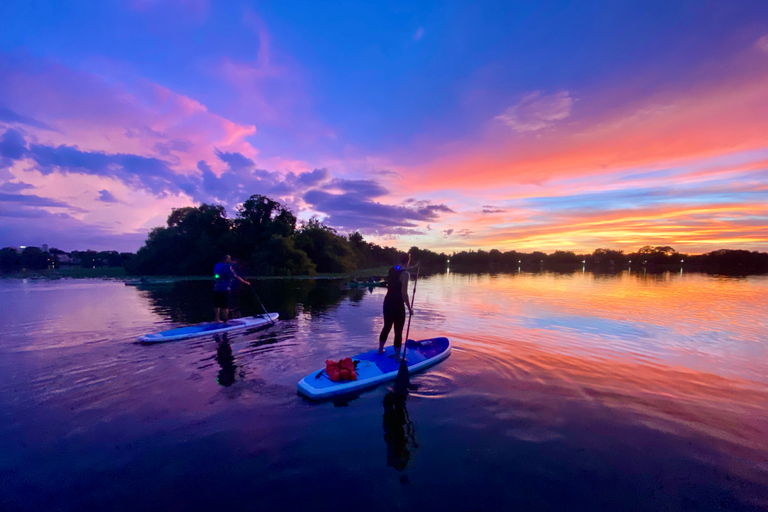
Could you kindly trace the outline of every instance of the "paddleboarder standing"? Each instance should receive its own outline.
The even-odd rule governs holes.
[[[225,323],[228,321],[229,311],[229,297],[232,286],[232,282],[235,280],[250,286],[249,282],[239,277],[234,271],[230,255],[225,255],[220,262],[214,266],[214,274],[215,278],[214,291],[215,323],[220,323],[220,311],[223,310],[223,319]]]
[[[384,326],[380,335],[378,354],[382,354],[390,331],[394,325],[395,330],[394,339],[395,357],[399,362],[402,343],[402,333],[406,320],[405,310],[406,306],[411,316],[413,312],[409,299],[407,289],[410,275],[407,269],[410,263],[410,255],[406,253],[400,256],[398,264],[389,270],[387,278],[387,293],[384,300],[383,306]]]

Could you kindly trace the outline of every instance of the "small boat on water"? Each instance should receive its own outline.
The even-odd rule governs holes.
[[[152,279],[152,280],[141,278],[143,279],[123,281],[126,286],[152,286],[169,284],[173,284],[175,281],[171,279]]]
[[[382,279],[376,279],[378,280],[360,281],[351,281],[345,284],[351,288],[363,288],[367,287],[371,288],[376,287],[386,287],[386,281]]]

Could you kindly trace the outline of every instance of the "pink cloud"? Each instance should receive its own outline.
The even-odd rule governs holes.
[[[573,101],[568,91],[563,91],[550,95],[542,95],[541,91],[534,91],[524,96],[518,103],[507,108],[504,113],[495,117],[516,132],[533,132],[549,127],[569,117],[571,113]]]
[[[760,50],[764,52],[768,53],[768,35],[765,35],[761,37],[755,42],[755,47]]]
[[[724,76],[719,81],[662,92],[592,118],[584,115],[558,130],[536,129],[564,117],[566,110],[553,107],[539,118],[533,112],[527,117],[514,107],[505,120],[523,131],[511,136],[506,130],[489,129],[482,142],[454,142],[443,145],[441,156],[425,164],[411,167],[393,166],[398,171],[411,177],[405,185],[405,193],[416,193],[436,188],[480,190],[524,184],[544,184],[550,180],[569,177],[606,175],[631,168],[661,168],[707,158],[716,158],[743,151],[768,148],[768,70],[753,66],[747,71]],[[584,112],[600,111],[604,93],[597,91],[589,95],[580,95]],[[531,97],[523,106],[536,103]]]
[[[290,132],[288,136],[297,146],[310,146],[317,142],[336,138],[335,131],[317,118],[313,110],[301,67],[287,55],[274,49],[271,34],[263,20],[250,9],[245,9],[241,23],[255,34],[257,53],[253,60],[236,60],[227,56],[210,68],[217,78],[221,78],[232,91],[225,109],[231,118],[251,120],[270,132]]]
[[[211,112],[201,103],[191,98],[174,92],[158,84],[140,79],[130,84],[112,83],[95,74],[72,70],[58,64],[26,58],[20,59],[0,55],[0,61],[6,71],[0,78],[0,91],[6,102],[18,112],[52,126],[55,130],[46,130],[29,126],[25,128],[40,144],[76,146],[85,151],[103,151],[111,153],[128,153],[164,159],[176,171],[182,173],[195,172],[197,161],[208,160],[216,169],[223,170],[224,166],[216,158],[214,148],[239,152],[251,158],[258,154],[258,150],[246,139],[256,133],[256,126],[236,123]]]

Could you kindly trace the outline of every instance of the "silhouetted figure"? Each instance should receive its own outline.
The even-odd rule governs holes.
[[[384,411],[383,418],[384,438],[387,445],[387,465],[392,467],[399,471],[403,471],[409,462],[411,454],[409,447],[417,448],[414,425],[410,420],[406,407],[406,402],[410,385],[409,373],[406,365],[402,363],[394,383],[394,389],[386,394],[383,401]],[[399,480],[404,485],[409,482],[407,476],[403,474]]]
[[[409,300],[407,288],[409,280],[409,274],[407,270],[410,263],[410,255],[406,253],[400,256],[399,264],[389,270],[387,278],[387,293],[384,300],[383,307],[384,325],[380,334],[379,347],[379,354],[384,353],[384,347],[390,331],[394,325],[395,330],[394,337],[395,358],[399,361],[402,342],[402,333],[406,318],[405,311],[406,305],[412,316],[413,310]]]
[[[226,333],[224,333],[221,339],[217,334],[215,338],[217,342],[217,354],[216,359],[221,368],[218,373],[217,382],[222,386],[229,386],[233,384],[235,380],[235,372],[237,367],[234,363],[234,359],[229,341]]]
[[[239,281],[240,283],[250,285],[250,283],[238,276],[233,268],[230,255],[225,255],[220,262],[214,266],[214,274],[215,280],[213,297],[214,299],[215,322],[220,323],[220,311],[223,310],[223,321],[226,323],[229,317],[229,309],[230,293],[233,281]]]
[[[387,465],[399,471],[404,471],[411,457],[411,448],[417,448],[414,426],[409,417],[406,407],[407,394],[401,394],[394,392],[388,392],[385,396],[383,402],[384,409],[383,420],[384,437],[387,447]],[[407,483],[407,478],[404,474],[401,478],[402,483]]]

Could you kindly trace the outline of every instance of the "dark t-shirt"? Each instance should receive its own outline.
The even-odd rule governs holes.
[[[385,304],[404,304],[402,293],[402,284],[401,277],[404,270],[400,265],[391,268],[388,273],[387,280],[387,286],[388,290],[384,300]]]
[[[232,282],[234,279],[234,272],[230,264],[219,262],[214,266],[214,274],[216,278],[214,286],[214,291],[218,291],[225,292],[231,289]]]

